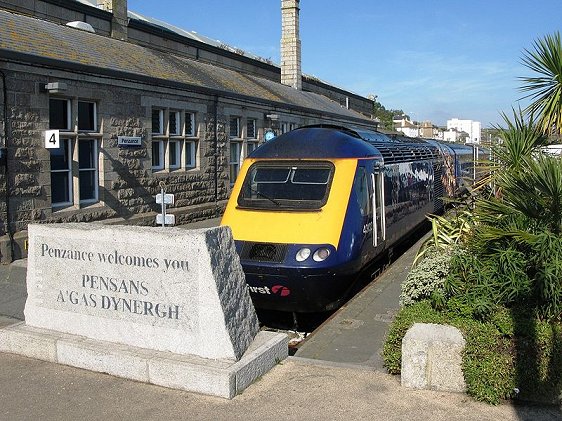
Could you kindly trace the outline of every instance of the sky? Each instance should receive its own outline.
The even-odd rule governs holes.
[[[403,0],[399,2],[371,0],[300,0],[300,34],[302,49],[302,72],[363,96],[376,95],[378,101],[388,109],[401,109],[415,121],[429,120],[438,125],[445,125],[448,119],[455,118],[480,121],[483,127],[502,124],[501,112],[510,115],[513,108],[526,105],[518,78],[534,74],[522,64],[524,50],[533,50],[534,41],[562,29],[562,0]],[[192,31],[280,64],[281,13],[280,8],[281,0],[157,0],[128,0],[129,10],[170,23],[188,31]]]

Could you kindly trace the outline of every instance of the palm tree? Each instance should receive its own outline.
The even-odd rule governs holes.
[[[501,141],[493,147],[494,160],[490,164],[491,178],[485,182],[493,181],[494,191],[482,189],[482,193],[476,196],[474,207],[468,210],[468,223],[461,235],[461,242],[466,250],[468,266],[451,266],[453,291],[461,291],[468,303],[488,303],[508,304],[518,302],[533,306],[539,316],[549,319],[562,320],[562,209],[562,157],[547,155],[544,151],[549,135],[562,133],[562,47],[560,34],[556,33],[536,42],[534,52],[525,50],[524,64],[540,76],[520,78],[524,83],[521,89],[534,101],[524,111],[513,109],[513,119],[502,113],[507,128],[497,127]],[[437,247],[456,226],[434,219],[434,242]],[[445,228],[445,233],[440,232],[439,228]]]
[[[520,88],[523,92],[530,92],[524,98],[532,98],[532,102],[525,110],[538,116],[541,129],[547,134],[562,134],[562,46],[560,33],[556,32],[551,35],[547,35],[543,38],[534,42],[534,50],[530,51],[526,49],[522,60],[524,65],[539,75],[535,77],[519,77],[523,84]]]
[[[527,117],[520,108],[516,111],[514,108],[512,120],[507,114],[501,113],[507,127],[496,126],[501,142],[492,147],[495,159],[501,166],[504,171],[517,171],[521,170],[527,159],[530,158],[548,144],[548,138],[544,134],[540,126],[536,124],[533,113],[531,111]]]

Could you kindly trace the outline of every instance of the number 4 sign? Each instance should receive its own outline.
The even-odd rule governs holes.
[[[59,130],[49,130],[45,131],[45,148],[55,148],[55,149],[60,147],[59,132]]]

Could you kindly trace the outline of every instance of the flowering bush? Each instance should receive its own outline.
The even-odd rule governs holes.
[[[410,272],[401,287],[401,292],[399,302],[401,306],[411,305],[415,302],[430,298],[436,292],[442,293],[444,288],[444,282],[449,272],[450,262],[452,256],[452,252],[450,248],[442,249],[432,248],[427,250],[424,257]]]

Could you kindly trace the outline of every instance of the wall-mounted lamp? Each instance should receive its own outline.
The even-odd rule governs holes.
[[[44,86],[45,90],[52,94],[55,94],[65,92],[67,89],[67,84],[63,82],[53,82],[49,83]]]

